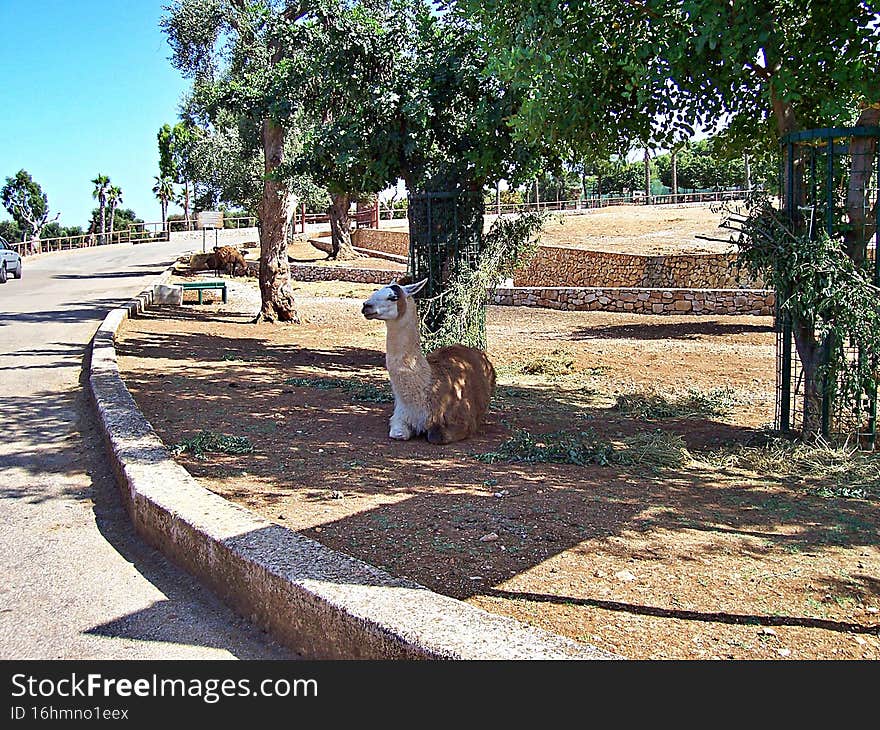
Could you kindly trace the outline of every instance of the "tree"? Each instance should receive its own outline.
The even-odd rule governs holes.
[[[170,177],[174,183],[183,185],[183,191],[179,198],[188,230],[192,230],[192,224],[190,212],[191,200],[190,192],[191,182],[189,175],[188,152],[194,131],[193,126],[188,122],[180,122],[175,124],[173,128],[169,124],[164,124],[157,134],[157,138],[159,150],[159,169],[161,177]]]
[[[608,2],[572,4],[561,0],[528,4],[505,0],[462,0],[462,5],[486,29],[482,39],[493,55],[500,75],[525,92],[529,100],[511,121],[524,137],[546,135],[588,158],[599,147],[630,139],[651,140],[667,148],[690,136],[696,123],[706,127],[726,120],[726,139],[744,148],[777,149],[780,137],[801,129],[845,124],[876,125],[880,120],[880,51],[876,5],[858,0],[836,0],[807,4],[789,0],[757,0],[721,4],[712,0],[612,0]],[[847,203],[850,226],[845,239],[846,252],[858,263],[864,258],[866,237],[876,229],[876,213],[865,206],[866,190],[876,159],[876,141],[866,137],[852,139]],[[796,330],[795,343],[804,369],[812,368],[819,343],[806,327]],[[817,420],[804,416],[804,433],[816,434]],[[809,372],[804,381],[818,383]]]
[[[107,189],[106,200],[110,208],[110,233],[112,234],[114,231],[115,216],[117,207],[123,202],[122,193],[122,188],[112,185]]]
[[[401,24],[392,8],[403,7],[402,2],[390,3],[385,0],[363,0],[353,3],[325,0],[318,4],[307,21],[289,29],[286,40],[287,56],[294,60],[285,66],[284,83],[293,93],[289,94],[290,104],[298,107],[304,129],[301,148],[291,158],[289,168],[294,177],[306,177],[327,188],[330,199],[328,210],[332,234],[331,258],[348,259],[357,256],[351,245],[349,209],[354,201],[385,188],[397,179],[397,160],[387,153],[393,146],[394,81],[400,57]]]
[[[24,232],[19,225],[17,221],[13,220],[2,220],[0,223],[0,236],[9,242],[23,241],[25,233]],[[47,225],[46,230],[50,227]]]
[[[27,235],[34,242],[32,246],[36,248],[43,230],[49,223],[49,210],[47,196],[26,170],[21,169],[12,177],[7,177],[5,184],[0,193],[4,206],[20,229],[23,235]],[[60,216],[59,212],[52,220],[56,221]]]
[[[117,207],[115,214],[115,221],[116,229],[120,231],[126,230],[135,224],[144,223],[143,219],[137,216],[133,209],[127,208]],[[91,213],[89,230],[99,230],[100,220],[100,208],[97,207],[92,209]],[[64,229],[61,235],[76,235],[72,229]]]
[[[152,191],[160,203],[163,231],[168,231],[167,218],[168,205],[174,198],[174,191],[173,182],[171,178],[167,176],[154,176],[155,183],[152,189]]]
[[[100,237],[99,241],[101,244],[105,243],[106,223],[106,212],[107,196],[111,186],[109,176],[100,174],[90,182],[95,186],[92,193],[92,197],[98,200],[99,208],[99,227]]]
[[[287,239],[295,201],[290,187],[277,173],[285,158],[285,141],[290,120],[289,107],[283,95],[276,94],[279,65],[284,61],[283,32],[307,14],[307,10],[297,2],[251,2],[247,0],[175,0],[160,22],[173,50],[172,63],[188,78],[193,79],[194,95],[199,97],[206,112],[213,115],[223,109],[234,115],[246,134],[247,144],[261,148],[263,160],[263,185],[258,209],[261,248],[259,277],[262,304],[256,321],[298,321],[287,258]]]

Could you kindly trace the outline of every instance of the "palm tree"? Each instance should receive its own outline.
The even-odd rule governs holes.
[[[110,229],[111,237],[114,231],[115,211],[119,205],[123,202],[122,191],[120,187],[113,185],[108,188],[106,197],[107,202],[110,207]]]
[[[91,181],[95,186],[92,196],[98,200],[100,220],[100,244],[105,243],[104,238],[106,227],[105,213],[108,191],[111,186],[109,177],[100,173],[96,178]]]
[[[173,200],[175,194],[172,177],[166,176],[153,176],[156,183],[153,187],[152,191],[160,202],[161,208],[163,231],[167,231],[167,211],[169,202]]]

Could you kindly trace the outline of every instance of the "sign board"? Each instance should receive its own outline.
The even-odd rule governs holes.
[[[202,211],[197,214],[197,228],[202,229],[223,229],[223,215],[222,211]]]

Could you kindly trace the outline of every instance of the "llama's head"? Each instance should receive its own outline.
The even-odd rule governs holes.
[[[365,301],[362,307],[362,313],[366,319],[376,319],[388,321],[400,318],[406,312],[408,300],[425,286],[427,278],[414,284],[406,285],[398,285],[395,281],[373,293],[370,298]]]

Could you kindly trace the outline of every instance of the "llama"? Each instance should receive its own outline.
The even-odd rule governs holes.
[[[421,351],[416,303],[411,297],[423,288],[427,279],[415,284],[403,286],[393,283],[377,291],[363,303],[362,313],[365,318],[384,320],[386,325],[386,366],[389,373],[395,404],[390,421],[389,438],[406,441],[423,433],[432,444],[445,444],[468,438],[477,432],[484,417],[495,387],[496,377],[493,365],[481,350],[458,344],[437,349],[426,356]]]
[[[241,252],[229,245],[220,247],[214,247],[214,252],[207,257],[205,264],[207,269],[214,269],[219,277],[221,271],[227,272],[234,277],[237,265],[241,267],[242,275],[247,274],[247,265]]]

